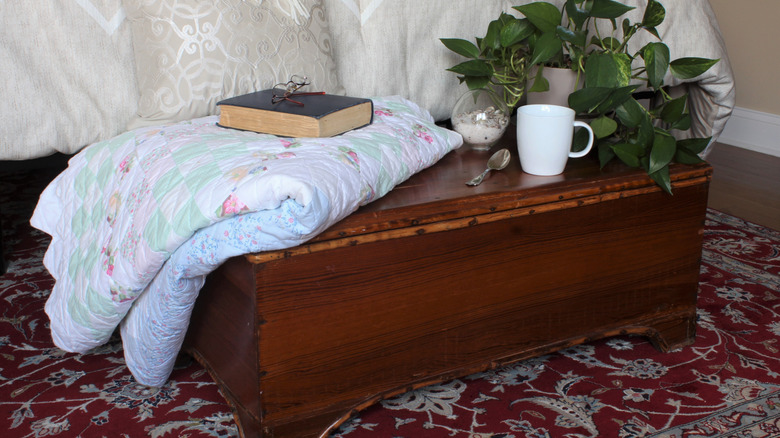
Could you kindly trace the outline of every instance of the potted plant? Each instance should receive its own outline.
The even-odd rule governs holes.
[[[476,38],[476,44],[464,39],[452,38],[439,39],[447,48],[469,59],[448,69],[459,75],[460,82],[466,84],[470,90],[493,88],[497,90],[510,110],[518,106],[524,94],[527,82],[530,57],[533,50],[529,43],[529,39],[536,31],[527,19],[519,19],[509,14],[502,13],[499,18],[491,22],[484,37]]]
[[[669,47],[662,42],[656,29],[665,19],[665,9],[657,0],[649,0],[640,23],[633,23],[626,18],[621,23],[622,36],[618,39],[616,19],[609,18],[612,28],[612,35],[602,36],[597,25],[589,47],[583,56],[585,87],[570,94],[568,105],[580,114],[585,114],[592,118],[591,125],[597,138],[597,150],[602,166],[616,157],[631,167],[643,168],[653,180],[667,192],[672,193],[668,167],[672,162],[695,164],[703,161],[697,156],[710,143],[710,138],[695,138],[678,141],[673,134],[674,130],[687,131],[691,126],[691,117],[688,111],[688,95],[672,98],[664,86],[664,79],[668,73],[681,80],[696,78],[710,68],[719,60],[691,57],[671,60]],[[602,18],[593,10],[602,5],[605,10],[624,6],[610,0],[594,0],[592,10],[577,7],[586,3],[568,0],[565,6],[570,23],[587,25],[591,17]],[[648,31],[659,40],[650,42],[633,52],[629,51],[629,42],[640,31]],[[639,102],[635,93],[641,89],[650,90],[660,102],[648,109]]]
[[[450,38],[439,39],[446,47],[469,59],[447,70],[458,74],[461,82],[465,82],[470,90],[491,87],[499,89],[510,108],[515,108],[525,94],[528,80],[533,78],[533,84],[527,91],[542,92],[549,90],[549,84],[542,73],[545,66],[569,69],[579,77],[584,70],[584,55],[588,31],[582,31],[580,23],[575,30],[569,31],[567,27],[562,26],[563,14],[556,6],[547,2],[541,1],[513,7],[526,17],[520,18],[504,13],[489,24],[486,36],[476,39],[476,44],[464,39]]]
[[[633,23],[626,17],[618,27],[618,18],[634,8],[612,0],[567,0],[561,9],[547,2],[537,2],[514,7],[526,17],[518,18],[504,14],[490,25],[499,43],[511,42],[514,53],[522,53],[524,80],[528,81],[530,68],[534,65],[543,66],[530,90],[545,90],[549,85],[542,75],[544,65],[565,59],[569,68],[585,77],[584,87],[569,94],[568,103],[579,115],[589,120],[597,139],[598,154],[602,167],[616,157],[629,166],[643,168],[654,181],[671,194],[669,163],[694,164],[702,161],[697,155],[709,144],[710,138],[676,139],[671,133],[676,130],[683,131],[690,129],[691,119],[687,104],[687,95],[673,98],[663,85],[667,72],[680,79],[691,79],[707,71],[717,60],[691,57],[671,60],[669,48],[661,40],[656,28],[664,21],[666,12],[659,1],[649,0],[640,23]],[[484,50],[487,36],[470,47],[461,40],[441,40],[447,47],[472,59],[452,68],[470,88],[492,84],[501,86],[502,81],[491,76],[493,65],[502,65],[501,51]],[[659,40],[651,42],[633,52],[629,51],[629,42],[640,31],[648,31]],[[641,89],[650,90],[658,99],[660,103],[648,109],[638,101],[635,93]],[[609,35],[602,35],[605,28],[610,30]],[[461,67],[467,63],[474,69]]]
[[[534,42],[534,55],[530,61],[532,65],[530,75],[533,80],[532,86],[528,90],[528,103],[549,103],[568,106],[568,95],[583,86],[584,59],[587,53],[589,36],[588,22],[594,17],[609,19],[615,19],[633,8],[618,3],[608,8],[604,8],[605,3],[598,4],[595,13],[585,9],[581,12],[574,1],[566,1],[561,10],[547,2],[540,1],[518,6],[514,8],[525,16],[535,29]],[[565,25],[561,24],[566,17]],[[555,86],[549,85],[551,80]]]

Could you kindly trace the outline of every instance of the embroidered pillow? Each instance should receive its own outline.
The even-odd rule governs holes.
[[[343,90],[339,85],[330,51],[331,45],[328,25],[321,0],[126,0],[124,4],[132,25],[137,76],[140,94],[137,117],[131,123],[131,127],[185,120],[216,113],[216,102],[224,98],[272,87],[275,83],[286,82],[292,74],[307,75],[311,80],[310,89],[343,95]]]

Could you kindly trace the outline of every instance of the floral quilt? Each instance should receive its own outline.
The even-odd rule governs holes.
[[[84,353],[105,343],[119,325],[127,364],[137,381],[159,387],[167,381],[186,331],[192,307],[206,275],[228,258],[241,254],[286,248],[303,243],[363,205],[380,197],[415,173],[431,165],[463,142],[458,134],[435,125],[430,114],[400,97],[374,98],[374,120],[371,125],[336,137],[293,139],[217,127],[215,115],[167,126],[137,129],[87,147],[71,159],[69,167],[52,182],[42,194],[30,223],[53,237],[43,262],[56,281],[46,307],[55,344],[66,351]]]

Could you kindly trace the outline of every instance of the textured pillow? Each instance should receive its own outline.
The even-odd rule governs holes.
[[[328,25],[321,0],[125,0],[125,8],[132,25],[139,92],[138,117],[131,123],[131,127],[184,120],[216,113],[216,102],[224,98],[264,89],[288,80],[292,74],[307,75],[311,80],[310,89],[337,94],[344,93],[339,85],[330,51],[331,45]]]
[[[518,2],[501,0],[324,0],[334,39],[334,56],[340,81],[348,95],[370,97],[375,96],[400,95],[429,110],[436,120],[449,119],[451,110],[460,94],[466,91],[465,85],[460,85],[456,74],[445,70],[465,59],[450,51],[440,42],[438,38],[462,38],[474,41],[474,37],[484,35],[491,20],[497,19],[502,11],[518,14],[510,8]]]
[[[18,160],[42,157],[58,152],[73,154],[89,143],[112,137],[125,130],[128,121],[136,111],[137,94],[131,34],[120,0],[79,0],[75,1],[1,1],[0,6],[0,97],[0,160]]]

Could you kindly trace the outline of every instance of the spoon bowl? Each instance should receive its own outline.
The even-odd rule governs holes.
[[[511,157],[509,150],[504,148],[497,151],[488,159],[486,170],[474,178],[466,182],[467,185],[472,186],[476,186],[480,184],[491,170],[502,170],[509,164]]]

